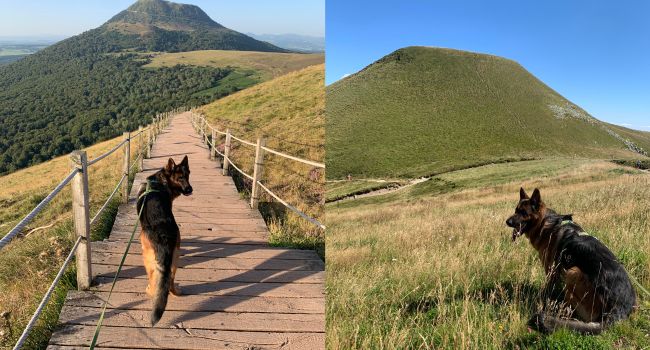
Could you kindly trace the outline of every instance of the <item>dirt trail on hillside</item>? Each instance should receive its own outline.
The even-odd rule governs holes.
[[[351,200],[382,195],[393,192],[399,191],[417,184],[430,180],[432,176],[430,177],[425,177],[413,179],[409,180],[406,184],[401,185],[399,184],[395,184],[392,186],[375,190],[370,191],[362,194],[350,195],[327,203],[335,203],[343,201]],[[362,179],[365,181],[374,181],[384,183],[390,181],[386,180],[376,179],[372,180],[366,179]],[[345,180],[339,180],[342,181],[347,181]]]

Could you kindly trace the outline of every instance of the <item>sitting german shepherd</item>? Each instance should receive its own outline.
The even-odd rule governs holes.
[[[165,310],[169,292],[175,295],[181,295],[178,287],[173,284],[177,266],[180,243],[180,232],[172,211],[172,201],[182,194],[188,196],[192,194],[193,189],[189,182],[190,173],[187,156],[185,156],[180,164],[176,165],[173,159],[169,158],[167,165],[156,173],[148,177],[146,183],[141,186],[138,193],[137,210],[140,214],[140,221],[142,229],[140,236],[144,264],[148,278],[147,294],[153,298],[153,306],[151,316],[151,326],[155,325],[161,318]]]
[[[543,333],[550,333],[562,327],[588,334],[598,334],[615,322],[629,317],[636,302],[636,296],[630,280],[624,268],[609,249],[597,239],[585,233],[582,228],[572,221],[571,215],[559,215],[551,209],[546,207],[541,198],[540,191],[536,188],[530,198],[521,187],[519,201],[514,214],[506,220],[506,225],[513,228],[512,237],[513,242],[520,235],[525,235],[536,250],[545,269],[547,279],[542,295],[544,308],[530,319],[529,326]],[[547,309],[554,303],[568,310],[567,317],[549,315]]]

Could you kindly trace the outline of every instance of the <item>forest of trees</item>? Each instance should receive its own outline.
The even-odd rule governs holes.
[[[126,35],[111,34],[95,29],[57,44],[12,64],[0,68],[0,174],[42,162],[103,140],[118,136],[124,131],[134,129],[149,122],[155,114],[181,106],[201,105],[244,87],[235,79],[222,79],[235,72],[230,68],[218,68],[179,66],[167,68],[150,69],[141,67],[148,61],[142,59],[142,55],[123,52],[123,42],[133,40]],[[165,42],[161,39],[155,42]]]

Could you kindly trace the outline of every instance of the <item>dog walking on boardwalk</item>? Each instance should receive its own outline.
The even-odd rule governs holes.
[[[191,196],[193,189],[189,182],[190,171],[187,156],[185,156],[180,164],[175,164],[174,160],[170,157],[166,166],[147,178],[147,182],[140,187],[138,194],[137,209],[142,229],[140,237],[144,264],[148,278],[147,294],[153,298],[153,306],[151,314],[151,326],[155,325],[161,318],[165,310],[169,293],[180,296],[180,290],[174,284],[174,280],[178,259],[180,243],[180,232],[172,211],[172,201],[181,195]]]
[[[549,333],[563,327],[587,334],[598,334],[615,322],[629,317],[636,303],[636,296],[629,277],[624,268],[611,251],[597,239],[585,233],[581,227],[572,221],[571,215],[559,215],[545,205],[537,188],[530,198],[521,187],[519,201],[514,213],[506,222],[507,226],[512,227],[512,240],[523,234],[537,251],[546,273],[547,280],[542,293],[544,309],[536,314],[529,320],[529,326],[543,333]],[[551,305],[558,305],[568,311],[565,318],[549,314],[548,310]]]

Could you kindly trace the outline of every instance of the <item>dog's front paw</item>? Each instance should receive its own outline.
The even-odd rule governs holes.
[[[529,327],[537,331],[542,333],[547,334],[549,333],[549,329],[546,326],[544,322],[545,317],[543,312],[539,312],[534,314],[533,315],[529,320],[527,324],[528,326]]]

